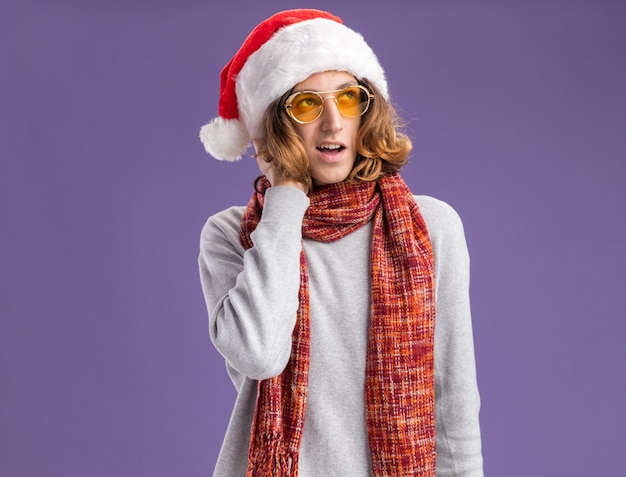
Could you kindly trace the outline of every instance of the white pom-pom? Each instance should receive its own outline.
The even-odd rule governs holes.
[[[200,128],[200,139],[208,153],[217,159],[228,161],[238,161],[251,143],[251,139],[244,125],[238,119],[231,119],[229,120],[218,117]]]

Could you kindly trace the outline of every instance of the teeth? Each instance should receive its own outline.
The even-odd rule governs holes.
[[[325,144],[327,145],[322,145],[317,148],[320,149],[326,149],[335,150],[340,148],[341,146],[337,144]]]

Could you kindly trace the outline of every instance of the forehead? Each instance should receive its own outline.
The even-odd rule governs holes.
[[[328,91],[340,89],[346,86],[353,85],[358,83],[355,77],[349,73],[341,71],[327,71],[313,74],[303,81],[295,85],[293,91],[297,92],[298,91],[310,90],[315,91]]]

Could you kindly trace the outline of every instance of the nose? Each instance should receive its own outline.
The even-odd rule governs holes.
[[[337,101],[335,97],[330,95],[323,99],[324,103],[323,110],[320,118],[322,130],[334,132],[343,129],[343,117],[337,106]],[[332,101],[326,101],[330,99]]]

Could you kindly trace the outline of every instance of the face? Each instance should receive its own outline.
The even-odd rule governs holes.
[[[361,117],[347,117],[342,115],[331,95],[321,94],[325,99],[322,115],[314,122],[303,124],[293,123],[302,140],[309,159],[311,177],[314,185],[318,186],[342,182],[348,177],[351,172],[357,156],[356,143],[357,134],[361,121]],[[339,90],[347,86],[358,85],[357,81],[350,73],[331,71],[314,74],[294,87],[293,92],[306,91],[314,91],[319,92]]]

